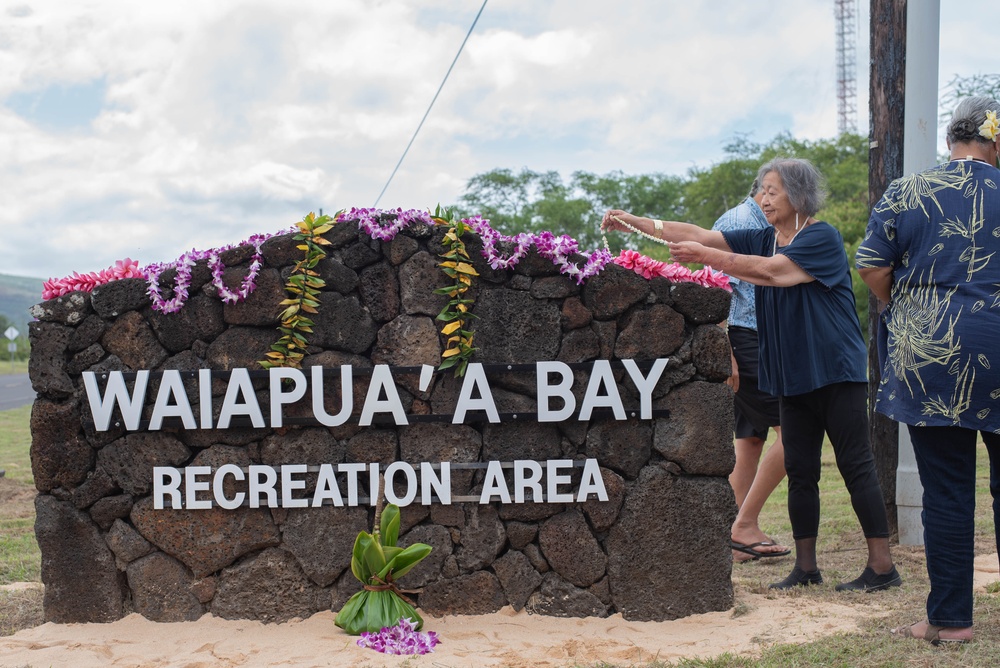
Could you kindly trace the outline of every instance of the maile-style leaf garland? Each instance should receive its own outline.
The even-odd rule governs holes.
[[[444,274],[454,281],[451,285],[436,289],[434,293],[447,295],[450,299],[435,319],[446,323],[440,331],[446,338],[447,347],[442,354],[442,363],[438,366],[439,370],[454,368],[455,377],[463,376],[470,360],[477,349],[473,347],[473,332],[466,329],[466,321],[475,316],[467,310],[474,301],[463,296],[472,284],[472,278],[479,275],[472,265],[461,236],[471,229],[464,220],[456,220],[449,212],[438,205],[432,217],[436,224],[450,226],[442,242],[446,250],[440,256],[445,260],[438,265]]]
[[[300,368],[308,342],[306,335],[312,333],[313,322],[308,315],[318,313],[320,289],[326,284],[315,269],[318,263],[327,256],[323,246],[331,244],[321,236],[333,227],[333,219],[326,215],[316,216],[311,212],[295,225],[299,230],[293,238],[301,243],[296,247],[305,253],[304,258],[297,263],[286,282],[285,289],[290,296],[279,304],[285,308],[280,316],[281,324],[278,328],[282,335],[260,363],[263,368],[280,367]]]

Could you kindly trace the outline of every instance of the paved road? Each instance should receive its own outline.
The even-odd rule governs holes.
[[[35,399],[36,394],[31,385],[28,374],[11,374],[9,375],[0,375],[0,411],[9,410],[33,403]]]

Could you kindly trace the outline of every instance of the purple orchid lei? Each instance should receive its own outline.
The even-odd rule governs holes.
[[[416,210],[404,210],[400,208],[393,210],[384,211],[374,208],[352,208],[338,216],[338,220],[357,220],[358,227],[367,233],[370,237],[383,241],[391,241],[402,229],[415,222],[420,222],[430,225],[434,224],[428,212]],[[388,225],[383,225],[381,221],[391,216],[395,216],[394,220]]]
[[[156,263],[148,265],[145,269],[148,286],[147,293],[150,298],[153,310],[165,313],[174,313],[180,310],[187,299],[192,276],[192,268],[198,259],[199,252],[193,249],[184,253],[173,263]],[[161,272],[176,266],[175,285],[173,289],[174,295],[170,300],[163,299],[159,280]]]
[[[541,256],[552,261],[562,273],[573,277],[578,284],[601,271],[613,259],[608,249],[599,249],[591,253],[582,269],[570,260],[569,256],[578,252],[578,242],[568,235],[556,236],[547,231],[538,234],[522,233],[511,237],[500,234],[489,225],[489,221],[479,216],[462,220],[480,236],[483,242],[483,255],[493,269],[509,269],[516,265],[527,253],[533,243]],[[498,243],[514,244],[515,249],[511,255],[504,257],[497,251]]]
[[[188,298],[192,275],[192,269],[198,261],[207,260],[212,273],[212,282],[224,303],[235,303],[244,301],[256,288],[256,279],[262,265],[261,246],[268,238],[289,232],[289,229],[274,233],[255,234],[245,241],[206,251],[191,250],[183,254],[173,262],[151,264],[144,268],[148,284],[147,292],[152,303],[153,310],[165,313],[174,313],[180,310]],[[253,245],[254,253],[249,270],[238,291],[231,290],[223,281],[224,266],[220,257],[223,252],[243,245]],[[159,278],[162,273],[171,268],[176,268],[176,274],[173,297],[167,301],[162,296]]]
[[[219,296],[224,303],[230,304],[244,301],[256,288],[256,279],[259,273],[262,258],[261,251],[261,246],[268,237],[264,235],[254,235],[247,241],[254,246],[255,251],[247,275],[242,282],[239,291],[234,291],[228,288],[223,281],[223,274],[224,266],[220,258],[220,251],[215,251],[208,257],[208,262],[213,278],[213,285],[217,288]]]
[[[612,262],[613,258],[609,250],[605,248],[598,249],[590,253],[582,269],[569,260],[569,256],[578,252],[578,241],[567,235],[555,236],[550,232],[546,231],[534,236],[534,241],[539,254],[543,257],[550,260],[559,268],[560,272],[575,278],[578,285],[583,283],[586,279],[602,271],[607,264]]]
[[[490,226],[488,221],[479,216],[462,220],[467,225],[481,237],[484,246],[483,253],[493,270],[512,268],[526,255],[534,241],[534,236],[528,233],[523,233],[513,236],[504,236]],[[504,257],[497,252],[497,243],[515,244],[515,250],[510,256]]]
[[[541,256],[552,261],[562,273],[572,277],[581,285],[586,279],[600,272],[613,258],[608,249],[598,249],[589,254],[582,268],[571,261],[570,256],[578,251],[578,243],[568,235],[556,236],[547,231],[539,234],[521,233],[515,236],[506,236],[493,229],[487,220],[478,215],[461,221],[480,236],[483,242],[483,255],[493,269],[511,269],[525,256],[533,243]],[[399,209],[387,211],[370,208],[353,208],[339,215],[337,220],[356,220],[359,227],[375,240],[390,241],[404,228],[416,222],[433,224],[430,215],[424,211]],[[515,244],[515,250],[511,255],[504,257],[497,248],[500,243]],[[386,226],[381,222],[392,216],[396,218]]]
[[[198,261],[208,260],[213,282],[221,299],[228,304],[244,301],[254,290],[262,264],[261,245],[271,237],[296,231],[294,227],[280,232],[254,235],[245,241],[206,251],[190,250],[172,262],[151,264],[141,269],[131,260],[121,261],[111,269],[82,276],[75,274],[64,279],[51,279],[44,285],[43,298],[50,299],[74,290],[92,290],[94,286],[125,277],[144,276],[148,283],[148,293],[154,310],[165,313],[178,312],[188,299],[193,267]],[[582,267],[572,261],[570,256],[579,253],[578,242],[568,235],[557,236],[547,231],[538,234],[522,233],[512,236],[505,236],[491,227],[488,220],[478,215],[461,221],[479,235],[483,244],[482,254],[493,269],[511,269],[523,259],[534,244],[540,256],[553,262],[562,274],[572,277],[579,284],[599,273],[610,263],[615,261],[608,248],[600,248],[588,254]],[[414,223],[435,224],[429,212],[412,209],[381,210],[374,208],[352,208],[337,215],[337,221],[356,221],[359,228],[375,240],[391,241],[401,230]],[[220,257],[224,251],[246,244],[254,245],[254,253],[249,270],[239,290],[231,290],[222,280],[224,266]],[[163,298],[159,279],[162,272],[176,267],[174,294],[169,300]],[[668,276],[671,280],[700,282],[706,284],[715,284],[709,268],[707,277],[686,275],[674,271]],[[501,245],[514,248],[508,256],[500,249]],[[644,275],[651,272],[639,271]]]
[[[408,618],[403,618],[394,627],[383,627],[378,633],[362,632],[357,643],[358,647],[369,648],[385,654],[401,655],[426,654],[434,651],[434,647],[441,642],[436,632],[422,632],[416,631],[414,623]]]

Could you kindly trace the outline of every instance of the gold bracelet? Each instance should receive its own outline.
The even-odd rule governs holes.
[[[658,219],[653,221],[654,227],[655,237],[662,238],[663,225],[663,221]]]

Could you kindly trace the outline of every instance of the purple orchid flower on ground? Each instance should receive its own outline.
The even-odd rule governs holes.
[[[415,630],[415,624],[408,618],[402,618],[396,626],[384,627],[377,633],[362,632],[357,644],[360,647],[369,648],[385,654],[401,655],[426,654],[432,652],[440,640],[436,632],[420,632]]]

